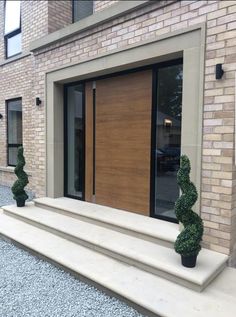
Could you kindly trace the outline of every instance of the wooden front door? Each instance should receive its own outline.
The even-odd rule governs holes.
[[[96,92],[94,89],[92,95],[92,83],[86,83],[86,190],[85,199],[88,201],[93,201],[99,204],[142,214],[149,215],[150,210],[150,164],[151,142],[151,116],[152,94],[152,70],[146,70],[99,80],[96,81]]]

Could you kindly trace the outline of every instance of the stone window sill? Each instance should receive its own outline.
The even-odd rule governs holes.
[[[0,166],[0,172],[14,173],[14,171],[15,167],[10,166],[4,167],[5,166]],[[27,176],[32,176],[32,173],[28,171],[25,172],[29,175]]]
[[[3,66],[13,62],[17,61],[26,57],[30,56],[32,54],[29,52],[24,52],[26,53],[22,53],[15,56],[11,58],[10,58],[0,61],[0,66]]]

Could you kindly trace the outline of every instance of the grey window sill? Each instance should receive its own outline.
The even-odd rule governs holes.
[[[0,66],[3,66],[13,62],[17,61],[26,57],[30,56],[32,54],[29,52],[24,52],[26,53],[22,53],[15,56],[11,58],[10,58],[0,61]]]

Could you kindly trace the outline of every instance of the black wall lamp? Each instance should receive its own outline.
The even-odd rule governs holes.
[[[224,73],[224,70],[222,68],[222,64],[216,64],[215,70],[216,78],[217,79],[221,79]]]
[[[2,113],[1,115],[0,113],[0,119],[4,118],[3,117]]]
[[[36,106],[39,106],[42,102],[40,98],[38,97],[36,97]]]

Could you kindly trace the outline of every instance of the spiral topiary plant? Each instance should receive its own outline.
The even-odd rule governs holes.
[[[196,258],[201,248],[200,244],[202,239],[203,233],[203,221],[197,214],[193,212],[191,208],[196,202],[198,198],[198,194],[195,186],[190,180],[190,172],[191,168],[189,159],[186,155],[182,155],[180,159],[180,168],[177,174],[177,182],[180,187],[182,194],[177,200],[175,204],[175,211],[177,219],[183,224],[184,228],[182,232],[178,236],[176,240],[174,245],[175,251],[181,255],[182,259],[182,265],[190,267],[194,267],[196,263]],[[191,258],[190,263],[189,264],[183,263],[184,258]]]
[[[16,200],[18,208],[19,207],[23,207],[25,204],[25,202],[28,198],[28,196],[24,189],[27,184],[29,183],[28,179],[28,175],[25,173],[24,169],[25,163],[25,159],[23,154],[24,150],[22,146],[18,148],[17,159],[17,164],[14,171],[18,179],[15,182],[12,187],[13,198]]]

